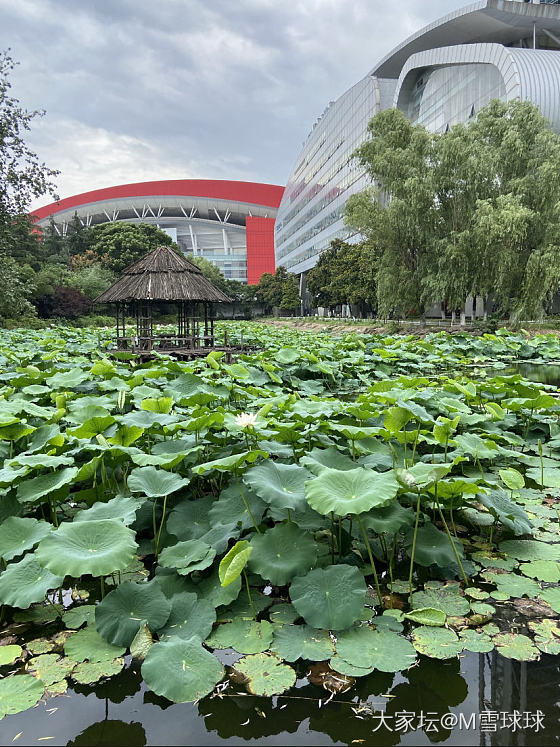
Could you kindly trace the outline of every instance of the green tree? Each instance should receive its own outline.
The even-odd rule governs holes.
[[[161,245],[176,247],[169,235],[156,226],[145,223],[135,224],[124,222],[112,222],[98,225],[88,229],[89,250],[95,253],[100,261],[106,262],[107,267],[111,272],[119,274],[127,267]]]
[[[71,273],[68,277],[65,284],[69,287],[77,289],[88,299],[92,301],[96,298],[116,281],[117,277],[107,268],[99,264],[95,264],[83,267]]]
[[[0,52],[0,251],[15,257],[21,250],[22,228],[25,234],[24,243],[28,243],[30,223],[25,218],[29,210],[32,200],[50,193],[55,198],[53,178],[59,173],[48,168],[25,143],[24,137],[31,128],[32,121],[37,117],[43,116],[44,112],[38,111],[27,111],[20,106],[18,100],[10,95],[11,84],[9,77],[16,64],[7,52]]]
[[[16,319],[24,315],[35,315],[35,310],[29,300],[32,291],[32,287],[28,282],[26,273],[13,258],[0,252],[0,266],[2,269],[2,289],[0,293],[0,319]]]
[[[288,310],[296,312],[300,309],[301,300],[299,294],[299,277],[293,274],[289,274],[282,282],[282,294],[279,306],[281,310]]]

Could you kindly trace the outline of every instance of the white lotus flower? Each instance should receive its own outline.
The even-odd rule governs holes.
[[[235,419],[236,424],[242,428],[252,428],[256,426],[257,420],[257,414],[249,413],[242,413],[237,415]]]

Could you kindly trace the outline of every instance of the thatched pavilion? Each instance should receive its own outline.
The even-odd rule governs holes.
[[[154,351],[171,352],[181,357],[193,357],[215,347],[213,309],[213,304],[230,302],[229,298],[206,278],[198,267],[169,246],[160,246],[124,270],[122,277],[96,299],[95,303],[116,304],[116,340],[118,349],[132,351],[146,358]],[[176,304],[178,314],[176,334],[154,334],[153,322],[154,306],[163,304]],[[127,337],[125,321],[127,316],[136,318],[136,335]]]

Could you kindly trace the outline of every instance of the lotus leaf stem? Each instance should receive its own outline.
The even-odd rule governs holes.
[[[362,533],[368,554],[372,571],[374,577],[377,594],[379,603],[382,607],[383,601],[376,568],[372,552],[367,533],[359,515],[357,515],[357,519]]]
[[[243,569],[243,574],[247,592],[249,602],[253,615],[253,616],[256,621],[257,616],[255,608],[253,602],[249,584],[247,576],[245,569]]]
[[[452,548],[457,563],[460,569],[464,581],[467,586],[471,585],[465,572],[454,542],[444,517],[444,515],[438,498],[436,497],[437,504],[440,517]]]
[[[262,533],[258,526],[252,513],[247,499],[241,487],[241,484],[238,476],[235,471],[235,477],[238,488],[243,501],[247,511],[251,519],[253,526],[258,534]]]
[[[414,560],[416,544],[420,514],[421,500],[419,491],[418,490],[417,497],[416,517],[413,537],[413,541],[410,561],[409,578],[409,594],[411,608],[413,606],[412,591],[412,583]]]
[[[160,522],[159,529],[157,536],[153,539],[155,539],[155,555],[157,559],[159,551],[159,547],[160,539],[166,514],[167,494],[164,498],[162,517]]]

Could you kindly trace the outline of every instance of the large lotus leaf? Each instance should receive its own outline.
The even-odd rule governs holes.
[[[198,700],[211,692],[224,675],[224,669],[218,660],[202,646],[199,638],[194,637],[187,640],[173,639],[156,643],[150,649],[142,665],[142,676],[148,687],[158,695],[165,697],[174,702],[190,702]]]
[[[304,576],[296,578],[290,586],[290,598],[297,611],[311,627],[340,630],[350,626],[360,618],[365,602],[366,588],[363,576],[356,567],[342,564],[322,569],[314,569]]]
[[[246,685],[249,692],[255,695],[269,697],[283,693],[296,683],[296,674],[294,670],[272,654],[259,653],[240,659],[235,665],[235,670],[243,675],[246,679]]]
[[[503,574],[496,574],[490,577],[497,586],[499,591],[514,597],[519,598],[523,596],[527,596],[533,598],[540,594],[541,588],[537,582],[529,578],[513,573],[507,573]]]
[[[326,515],[332,512],[339,516],[345,516],[349,514],[362,514],[374,508],[380,508],[388,505],[393,501],[397,494],[399,487],[393,473],[377,473],[365,468],[359,467],[352,470],[343,471],[326,468],[314,479],[306,482],[306,495],[309,505],[319,513]]]
[[[199,597],[206,599],[216,608],[223,605],[227,605],[234,601],[239,595],[242,584],[241,577],[239,577],[227,586],[223,588],[219,575],[219,569],[215,568],[209,576],[196,585],[195,590]]]
[[[32,603],[42,601],[49,590],[60,587],[64,579],[64,573],[60,576],[55,575],[39,564],[37,557],[33,554],[28,554],[19,562],[10,564],[0,576],[0,603],[23,609],[29,608]]]
[[[270,461],[251,468],[244,475],[244,480],[260,498],[276,508],[281,509],[301,510],[305,503],[305,482],[312,476],[305,468],[294,464],[287,465]]]
[[[12,663],[18,659],[21,655],[23,651],[22,647],[16,644],[10,645],[4,645],[0,646],[0,666],[4,666]],[[29,646],[26,647],[29,649]]]
[[[272,595],[267,595],[253,588],[251,591],[251,604],[246,593],[240,596],[230,605],[220,611],[218,618],[218,622],[231,622],[234,618],[255,619],[255,612],[257,616],[273,604],[273,600]]]
[[[505,491],[501,490],[494,490],[485,495],[483,494],[479,495],[479,501],[503,524],[517,535],[530,534],[533,528],[529,519],[524,509],[513,501]]]
[[[295,661],[300,658],[315,661],[322,661],[330,658],[334,653],[334,645],[328,631],[315,629],[307,625],[283,625],[274,632],[274,641],[270,648],[282,658],[288,661]]]
[[[133,560],[137,546],[134,532],[117,519],[106,519],[81,522],[65,522],[40,542],[36,554],[40,563],[54,573],[61,575],[67,574],[77,578],[84,574],[95,576],[107,575],[115,571],[124,570]]]
[[[186,575],[195,570],[202,570],[211,565],[216,555],[216,551],[203,541],[197,539],[181,542],[176,544],[163,550],[160,555],[159,562],[161,566],[169,568],[175,568],[180,575]]]
[[[273,639],[274,626],[267,621],[257,622],[245,619],[238,618],[229,623],[225,623],[218,626],[211,636],[206,639],[206,644],[215,649],[221,649],[232,648],[240,653],[247,654],[259,653],[269,649]]]
[[[399,531],[402,527],[411,526],[414,522],[414,513],[412,509],[403,507],[399,502],[394,502],[387,506],[382,508],[377,508],[366,514],[361,515],[361,521],[366,529],[370,529],[377,534],[387,533],[394,534]]]
[[[539,598],[546,602],[556,613],[560,613],[560,587],[552,587],[542,590],[539,594]]]
[[[529,478],[533,480],[540,485],[550,488],[560,488],[560,468],[554,468],[546,467],[541,471],[541,467],[536,467],[527,470],[526,475]]]
[[[236,523],[228,524],[214,524],[208,531],[201,535],[199,539],[203,542],[212,547],[216,554],[220,554],[226,551],[231,539],[237,539],[242,531]]]
[[[171,612],[165,626],[158,631],[160,639],[177,637],[187,639],[196,636],[203,640],[209,635],[216,620],[216,614],[214,606],[207,599],[197,599],[197,594],[184,592],[173,596]]]
[[[445,625],[446,621],[446,614],[440,609],[425,607],[415,609],[404,615],[406,619],[421,625],[439,627]]]
[[[166,526],[168,532],[174,535],[180,540],[187,540],[199,538],[210,530],[209,516],[209,512],[215,501],[214,496],[210,495],[203,498],[192,500],[183,500],[170,512]]]
[[[560,544],[552,545],[547,543],[534,540],[507,540],[500,543],[499,550],[506,555],[521,561],[545,560],[560,561]]]
[[[95,625],[95,610],[96,606],[92,604],[93,605],[82,605],[69,610],[63,614],[62,619],[65,625],[69,629],[79,629],[84,623]]]
[[[20,482],[17,488],[17,497],[20,502],[25,503],[36,502],[48,495],[71,483],[79,472],[78,468],[74,467],[67,467],[67,468]]]
[[[427,487],[434,484],[447,475],[453,466],[453,464],[429,464],[422,462],[418,462],[413,466],[406,469],[396,469],[396,475],[398,480],[405,488]]]
[[[289,582],[295,575],[304,573],[316,564],[317,556],[317,545],[311,534],[299,528],[293,523],[276,525],[262,534],[254,536],[251,541],[253,551],[249,560],[249,568],[274,585],[281,586]]]
[[[534,661],[540,658],[540,652],[533,644],[530,638],[524,635],[504,632],[494,636],[492,640],[497,650],[502,656],[519,661]]]
[[[4,561],[9,561],[25,552],[43,539],[52,530],[52,525],[45,521],[41,521],[31,518],[8,517],[0,526],[0,554]]]
[[[460,632],[459,635],[460,641],[465,650],[478,653],[487,653],[493,650],[494,645],[489,635],[483,631],[478,632],[471,629],[467,629]]]
[[[27,467],[31,469],[40,468],[55,468],[61,466],[68,466],[73,464],[74,460],[70,457],[49,455],[45,454],[34,454],[30,455],[19,455],[10,462],[10,466],[20,466]]]
[[[57,682],[63,680],[74,667],[76,662],[65,657],[60,657],[58,653],[41,655],[31,659],[27,663],[27,668],[31,671],[35,672],[36,675],[43,684],[48,687]]]
[[[499,470],[499,474],[504,484],[512,490],[521,490],[525,485],[525,481],[523,475],[517,470],[513,468],[508,468],[506,469]]]
[[[469,601],[464,597],[459,594],[459,589],[455,584],[438,588],[427,588],[423,591],[415,592],[412,597],[413,601],[413,607],[416,609],[429,607],[441,610],[448,616],[463,616],[469,613],[470,607]]]
[[[101,662],[95,662],[85,661],[78,664],[72,671],[70,676],[75,682],[85,685],[90,685],[104,678],[110,678],[120,673],[124,666],[124,658],[117,658],[112,660],[105,660]]]
[[[142,504],[142,501],[126,496],[119,495],[106,502],[96,502],[91,508],[80,511],[74,517],[74,522],[78,522],[108,519],[119,519],[126,525],[133,523],[136,517],[136,513]]]
[[[247,529],[253,525],[252,519],[247,509],[238,485],[234,482],[221,492],[218,501],[214,502],[207,515],[211,525],[237,523],[242,529]],[[266,503],[251,490],[241,488],[246,499],[249,505],[250,510],[256,524],[260,524],[264,513],[267,507]]]
[[[44,689],[44,684],[36,678],[27,674],[21,674],[5,677],[0,680],[0,719],[7,715],[16,714],[34,707],[39,701],[43,695]]]
[[[336,653],[339,658],[354,666],[365,668],[374,668],[384,672],[396,672],[409,668],[416,659],[416,653],[412,645],[399,633],[388,630],[375,630],[366,626],[342,632],[337,636]]]
[[[185,487],[189,484],[189,479],[181,476],[175,473],[168,472],[162,469],[158,469],[152,466],[136,468],[132,470],[128,478],[127,483],[131,492],[139,492],[150,498],[156,498],[171,494]]]
[[[323,449],[315,448],[301,458],[301,464],[305,465],[313,474],[318,475],[326,468],[336,469],[343,471],[351,470],[356,468],[356,463],[346,455],[342,454],[334,446],[327,449]]]
[[[74,368],[69,370],[57,373],[51,376],[48,380],[48,382],[53,391],[60,389],[72,389],[90,378],[89,373],[79,368]]]
[[[467,433],[453,437],[459,450],[466,454],[472,455],[476,459],[495,459],[499,454],[505,450],[492,441],[483,439],[478,435],[471,433]]]
[[[125,582],[109,593],[96,608],[95,620],[97,629],[104,639],[115,646],[129,646],[142,625],[147,624],[150,630],[156,631],[165,625],[170,615],[172,606],[171,602],[154,582],[141,584],[130,582]]]
[[[216,470],[226,472],[234,472],[240,469],[246,464],[251,464],[261,457],[266,459],[269,453],[259,450],[251,450],[239,454],[235,454],[215,460],[201,464],[194,468],[193,472],[198,475],[202,475],[212,470]]]
[[[539,560],[528,563],[521,564],[519,569],[522,574],[530,578],[534,578],[540,581],[554,583],[558,583],[560,580],[560,564],[554,561]]]
[[[117,647],[107,642],[97,631],[94,626],[88,625],[87,627],[71,635],[66,641],[64,645],[65,654],[73,661],[78,662],[88,660],[94,662],[108,661],[123,655],[126,649],[123,647]]]
[[[429,522],[418,528],[414,559],[416,563],[427,567],[434,564],[441,568],[452,566],[456,563],[455,555],[452,548],[448,537],[446,533],[437,529],[432,523]],[[460,540],[452,538],[460,558],[463,558],[463,547]],[[406,540],[410,553],[412,548],[413,538],[413,532],[410,528],[406,536]]]
[[[531,621],[528,625],[530,629],[535,635],[534,642],[541,652],[557,656],[560,652],[560,628],[557,621],[547,619],[539,621]]]
[[[454,632],[445,628],[422,626],[413,630],[413,647],[420,653],[433,658],[442,659],[455,658],[463,649],[463,645]]]
[[[66,431],[68,434],[79,439],[84,439],[88,440],[100,434],[103,434],[112,424],[116,422],[114,417],[110,415],[105,415],[107,416],[94,417],[87,420],[81,425],[78,428]]]

